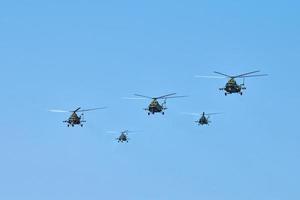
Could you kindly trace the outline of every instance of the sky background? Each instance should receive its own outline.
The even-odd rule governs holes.
[[[178,200],[182,199],[231,200],[300,200],[299,181],[300,177],[299,92],[300,17],[299,13],[300,1],[257,1],[169,1],[140,1],[136,0],[124,1],[75,1],[39,1],[35,0],[21,1],[0,1],[0,83],[1,87],[0,154],[0,199],[11,200],[119,199],[130,200]],[[247,89],[244,96],[232,95],[226,97],[217,88],[224,86],[226,79],[195,79],[194,75],[212,75],[215,70],[230,74],[237,74],[259,69],[269,77],[246,79]],[[166,115],[148,116],[143,109],[149,104],[149,100],[125,100],[121,97],[131,97],[135,92],[155,97],[173,92],[190,97],[169,100]],[[79,106],[86,108],[108,106],[109,109],[86,113],[86,127],[68,128],[61,122],[69,117],[66,113],[49,113],[48,109],[60,109],[73,110]],[[204,112],[223,112],[224,114],[212,117],[212,124],[208,127],[200,127],[194,124],[195,117],[180,114],[184,112]],[[109,134],[105,131],[139,130],[137,134],[131,135],[129,144],[119,144],[114,140],[117,135]]]

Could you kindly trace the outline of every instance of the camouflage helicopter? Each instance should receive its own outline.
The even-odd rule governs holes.
[[[166,100],[172,98],[178,98],[187,97],[185,96],[173,96],[177,94],[176,93],[172,93],[170,94],[165,95],[158,97],[151,97],[138,94],[133,94],[136,96],[149,99],[152,99],[152,101],[149,105],[148,108],[143,109],[147,111],[148,111],[148,115],[158,113],[162,113],[163,116],[165,113],[164,111],[167,109],[166,104]],[[163,103],[160,104],[158,100],[160,99],[164,99]]]
[[[83,123],[87,122],[84,119],[84,112],[96,110],[101,109],[105,109],[106,107],[97,108],[81,110],[81,108],[80,107],[73,111],[57,110],[50,110],[50,112],[54,112],[63,113],[69,112],[72,113],[70,117],[66,120],[62,122],[65,123],[67,123],[67,126],[70,127],[70,126],[74,127],[76,125],[81,125],[79,126],[83,127]],[[78,117],[78,114],[77,113],[81,113]]]
[[[220,90],[225,90],[225,96],[227,96],[227,94],[238,93],[241,95],[243,95],[243,90],[246,90],[245,83],[245,78],[254,77],[267,76],[267,74],[254,74],[259,72],[261,72],[257,70],[257,71],[250,72],[242,74],[235,76],[231,76],[223,73],[217,72],[215,71],[214,73],[224,76],[228,78],[229,78],[229,80],[226,84],[224,88],[220,88]],[[242,84],[238,84],[235,79],[237,78],[243,78],[243,82]]]

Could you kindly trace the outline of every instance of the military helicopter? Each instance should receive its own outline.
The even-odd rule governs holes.
[[[200,118],[194,122],[197,123],[199,125],[208,125],[212,122],[209,120],[211,115],[215,115],[220,114],[222,113],[207,113],[203,112]],[[200,114],[196,113],[183,113],[186,114],[196,116],[198,117]]]
[[[133,131],[125,130],[126,131],[121,131],[121,134],[116,138],[115,138],[118,142],[119,144],[120,142],[123,143],[125,142],[128,143],[130,139],[128,136],[128,133],[133,133]],[[107,131],[107,133],[111,133],[116,134],[119,132],[113,131]]]
[[[81,110],[81,108],[80,107],[73,111],[57,110],[50,110],[50,112],[54,112],[63,113],[69,112],[72,113],[68,120],[63,121],[63,123],[67,123],[67,126],[70,127],[70,126],[74,127],[76,125],[81,125],[79,126],[83,127],[83,123],[87,122],[84,119],[84,112],[96,110],[100,109],[104,109],[107,107],[95,108],[91,109],[87,109]],[[78,117],[78,114],[77,113],[81,113]]]
[[[125,130],[127,131],[122,131],[120,136],[115,139],[119,142],[118,143],[122,142],[121,143],[125,142],[129,143],[127,142],[131,139],[128,137],[128,133],[131,131]]]
[[[177,94],[176,93],[172,93],[170,94],[169,94],[157,97],[151,97],[138,94],[133,94],[136,96],[149,99],[152,99],[152,101],[149,105],[148,108],[143,109],[147,111],[148,111],[148,115],[158,113],[162,113],[163,116],[165,113],[164,111],[167,109],[166,104],[166,100],[172,98],[178,98],[187,97],[185,96],[173,96]],[[164,99],[163,103],[160,104],[158,100],[160,99]]]
[[[199,120],[195,121],[198,125],[209,125],[211,122],[209,119],[211,115],[221,114],[219,113],[207,113],[207,115],[204,111],[202,114],[202,115]]]
[[[243,95],[243,90],[246,90],[245,83],[245,78],[254,77],[267,76],[267,74],[254,74],[259,72],[261,72],[257,70],[257,71],[250,72],[234,76],[233,76],[218,72],[215,71],[214,73],[224,76],[228,78],[229,78],[229,80],[226,84],[224,88],[220,88],[220,90],[225,90],[225,96],[227,96],[227,94],[238,93],[241,95]],[[243,82],[242,84],[238,84],[235,79],[237,78],[243,78]]]

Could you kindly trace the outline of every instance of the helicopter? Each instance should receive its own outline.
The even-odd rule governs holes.
[[[204,126],[202,125],[208,125],[212,122],[209,120],[211,115],[215,115],[220,114],[222,113],[207,113],[203,112],[200,118],[194,122],[197,123],[200,127],[200,125]],[[185,114],[196,116],[198,117],[201,114],[195,113],[182,113]]]
[[[202,114],[202,115],[199,120],[195,121],[198,125],[209,125],[211,122],[209,119],[211,115],[221,114],[219,113],[207,113],[207,115],[204,111]]]
[[[50,110],[50,112],[54,112],[63,113],[69,112],[72,113],[70,117],[66,120],[62,122],[65,123],[67,123],[67,126],[70,127],[70,126],[74,127],[76,125],[81,125],[79,126],[83,127],[83,123],[87,122],[84,119],[84,112],[96,110],[100,109],[104,109],[107,107],[95,108],[91,109],[87,109],[81,110],[81,107],[80,107],[75,110],[71,111],[57,110]],[[81,113],[79,116],[78,113]]]
[[[224,88],[220,88],[219,90],[225,90],[225,96],[227,96],[227,94],[238,93],[241,95],[243,95],[243,90],[246,90],[245,83],[245,78],[254,77],[267,76],[267,74],[254,74],[260,72],[259,70],[255,71],[254,71],[238,75],[234,76],[229,75],[222,73],[214,71],[214,73],[224,76],[228,78],[229,78],[229,80],[226,84]],[[242,84],[238,84],[235,79],[237,78],[243,78],[243,82]]]
[[[133,133],[133,131],[125,130],[126,131],[121,131],[121,134],[116,138],[114,139],[118,141],[119,144],[120,142],[123,143],[125,142],[128,143],[130,139],[128,136],[128,133]],[[118,132],[116,131],[107,131],[107,133],[118,134]]]
[[[127,142],[131,139],[128,137],[128,133],[131,131],[125,130],[127,131],[122,131],[120,136],[115,139],[119,142],[118,143],[122,142],[121,143],[125,142],[129,143]]]
[[[185,96],[173,96],[177,94],[176,93],[172,93],[170,94],[169,94],[157,97],[151,97],[138,94],[133,94],[136,96],[149,99],[152,99],[152,101],[149,105],[148,108],[143,109],[147,111],[148,111],[148,115],[158,113],[162,113],[163,116],[165,114],[165,110],[167,110],[166,104],[166,100],[172,98],[178,98],[187,97]],[[163,103],[160,104],[158,100],[160,99],[164,99]]]

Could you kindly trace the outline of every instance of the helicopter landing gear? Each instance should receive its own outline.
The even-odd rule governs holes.
[[[225,96],[227,96],[227,93],[225,93]]]
[[[79,125],[82,127],[83,127],[83,124]]]
[[[243,92],[240,92],[241,97],[243,94]]]
[[[163,115],[166,113],[162,112],[162,116]]]
[[[72,124],[72,127],[74,127],[74,124]]]
[[[148,115],[150,115],[150,112],[148,112]]]
[[[67,127],[71,126],[69,125],[68,123]]]

